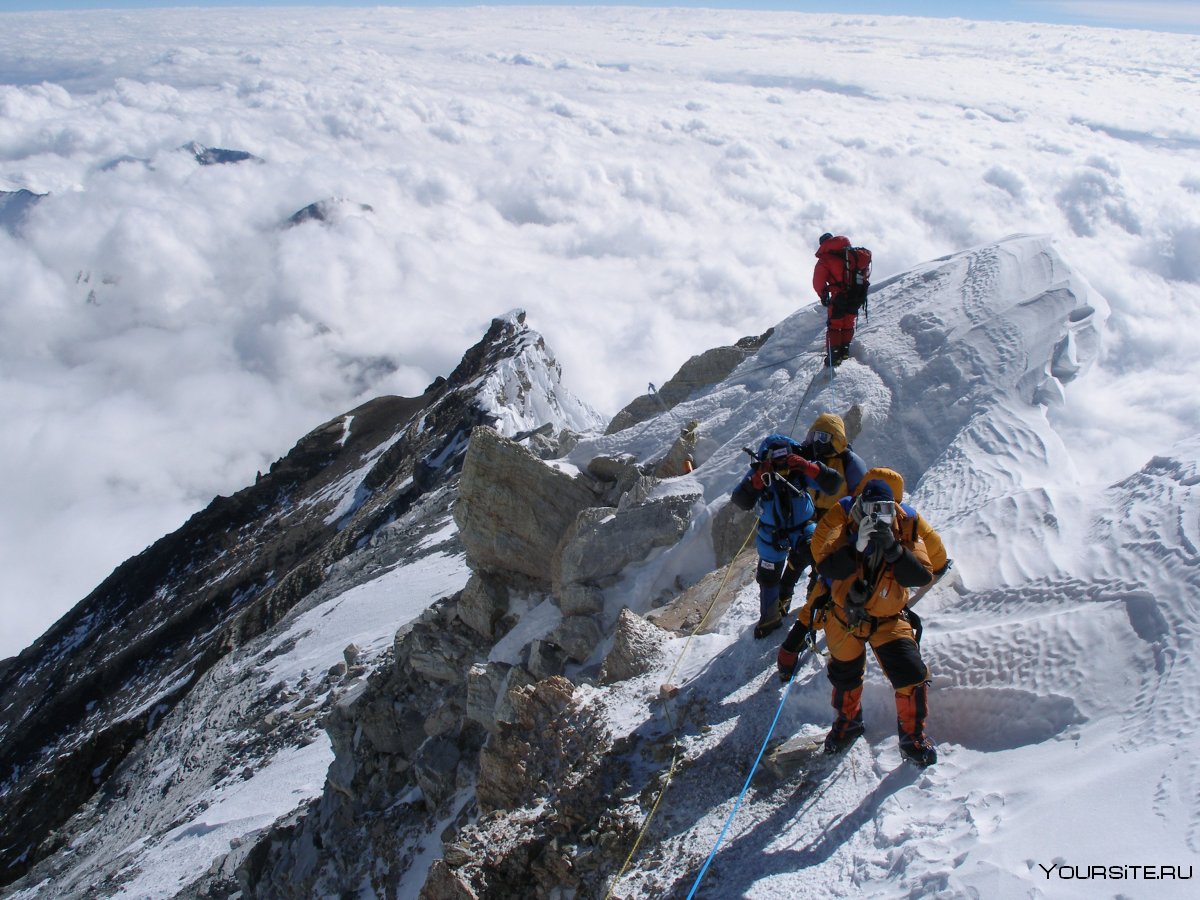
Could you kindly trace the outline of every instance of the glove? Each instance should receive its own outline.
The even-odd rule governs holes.
[[[789,469],[802,472],[810,478],[816,478],[820,473],[820,467],[798,454],[792,453],[787,456],[785,461]]]
[[[830,300],[830,295],[829,291],[826,291],[821,294],[820,299],[821,305],[824,307],[828,307]]]
[[[890,563],[895,562],[901,555],[903,551],[902,545],[897,541],[889,522],[878,522],[872,532],[872,540],[881,550],[884,560]]]
[[[871,588],[861,579],[856,579],[850,588],[843,605],[847,626],[852,629],[867,618],[865,610],[865,606],[869,598]]]
[[[860,524],[855,543],[855,549],[860,553],[865,553],[873,533],[873,523],[867,520],[863,520]]]
[[[772,469],[769,463],[764,462],[760,464],[751,477],[751,485],[757,491],[761,491],[765,489],[769,483],[773,474]]]
[[[781,682],[786,683],[793,678],[798,659],[798,653],[785,650],[781,647],[778,652],[777,661],[778,670]]]

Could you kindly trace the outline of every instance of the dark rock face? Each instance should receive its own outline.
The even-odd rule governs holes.
[[[197,163],[201,165],[212,165],[233,164],[248,161],[263,163],[263,159],[246,151],[217,148],[210,148],[193,141],[180,148],[193,155]]]
[[[0,227],[14,236],[18,236],[29,211],[47,194],[38,194],[26,189],[20,189],[16,191],[0,191]]]
[[[473,391],[490,366],[530,338],[522,324],[499,319],[448,379],[438,378],[420,398],[379,397],[315,429],[251,485],[229,497],[219,497],[180,528],[126,562],[24,652],[0,666],[0,776],[5,804],[0,823],[0,883],[9,883],[61,846],[55,831],[100,788],[135,746],[219,659],[266,631],[329,577],[332,565],[368,543],[372,535],[458,476],[471,428],[493,421]],[[427,766],[430,785],[445,784],[445,774]],[[337,485],[358,478],[351,495]]]
[[[291,227],[311,222],[327,223],[336,219],[346,211],[373,212],[373,208],[367,204],[356,204],[341,200],[331,199],[314,202],[299,210],[288,218],[285,223],[285,227]]]

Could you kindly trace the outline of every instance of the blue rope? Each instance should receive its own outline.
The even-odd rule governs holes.
[[[743,787],[737,798],[733,809],[726,820],[714,846],[710,852],[688,894],[686,900],[692,900],[700,884],[719,848],[727,831],[738,811],[744,797],[750,786],[751,780],[761,760],[781,714],[792,685],[798,679],[794,677],[787,683],[774,717]]]

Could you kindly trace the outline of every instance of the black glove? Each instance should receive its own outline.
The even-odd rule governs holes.
[[[872,533],[872,540],[881,550],[884,560],[890,563],[899,559],[903,549],[896,538],[889,522],[881,521],[876,524]]]
[[[862,579],[856,579],[850,588],[844,603],[844,608],[847,626],[852,629],[867,618],[865,610],[865,606],[870,597],[871,589]]]

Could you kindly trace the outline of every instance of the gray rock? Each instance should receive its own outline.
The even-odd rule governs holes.
[[[579,512],[596,502],[596,490],[588,483],[549,466],[520,445],[506,439],[490,428],[482,426],[473,429],[463,467],[459,499],[453,509],[469,564],[474,571],[517,572],[549,587],[552,579],[552,563],[561,537],[571,526]]]
[[[546,640],[536,640],[530,645],[529,654],[528,668],[538,679],[542,679],[563,674],[566,654],[564,648],[556,643]]]
[[[587,616],[594,615],[602,611],[605,605],[605,599],[603,591],[594,585],[578,582],[571,582],[562,586],[559,598],[559,606],[564,616],[573,616],[580,615]]]
[[[595,619],[589,616],[565,616],[548,638],[560,647],[568,658],[578,664],[585,661],[603,638],[603,632]]]
[[[501,691],[507,688],[509,664],[488,662],[474,665],[468,671],[466,717],[478,723],[491,733],[497,729],[496,710]]]
[[[429,809],[434,810],[454,793],[457,768],[460,761],[460,751],[454,740],[445,736],[430,737],[420,747],[413,762],[413,771]]]
[[[512,666],[506,673],[504,682],[500,688],[494,714],[494,719],[497,725],[507,725],[517,723],[519,719],[519,713],[514,703],[514,698],[525,688],[536,683],[537,679],[523,666]]]
[[[674,544],[686,531],[690,522],[691,510],[699,495],[688,494],[658,498],[618,512],[611,509],[586,509],[580,513],[564,544],[559,561],[560,589],[557,594],[562,595],[561,585],[580,583],[605,586],[605,579],[612,579],[629,564],[643,560],[655,548]]]
[[[507,610],[509,601],[508,591],[500,579],[483,577],[477,574],[472,574],[458,600],[457,615],[466,625],[481,636],[490,640],[498,638],[497,629]]]
[[[695,465],[695,454],[698,437],[697,430],[699,426],[699,421],[691,420],[681,429],[680,434],[668,452],[666,456],[655,468],[654,475],[658,478],[666,478],[677,477],[691,472]]]
[[[752,545],[754,540],[752,533],[758,520],[756,510],[743,511],[730,502],[726,502],[713,514],[712,529],[712,539],[716,565],[720,567],[729,563],[742,547]]]
[[[613,645],[603,662],[599,676],[602,684],[609,684],[626,680],[652,670],[658,662],[662,652],[662,647],[669,635],[662,629],[632,612],[625,607],[620,613],[615,631]]]
[[[695,395],[699,390],[722,380],[743,361],[759,349],[773,332],[771,328],[761,336],[742,338],[736,345],[714,348],[692,357],[655,393],[648,393],[635,399],[616,415],[606,429],[606,434],[612,434],[658,415]]]
[[[479,900],[479,896],[462,877],[453,871],[448,858],[435,860],[431,866],[425,882],[418,896],[418,900]]]

